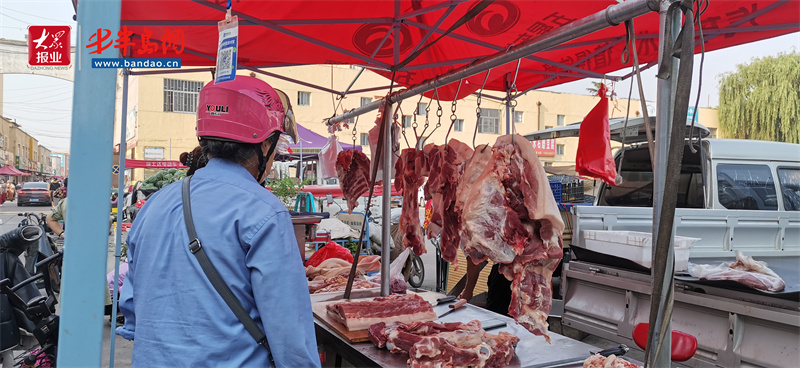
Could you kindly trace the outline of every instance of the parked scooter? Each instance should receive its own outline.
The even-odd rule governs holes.
[[[37,262],[47,258],[59,252],[59,247],[63,247],[63,240],[56,236],[47,224],[45,214],[25,213],[19,213],[18,216],[24,217],[18,226],[20,228],[30,226],[38,227],[41,231],[41,235],[35,243],[31,243],[26,251],[25,269],[31,274],[35,274],[39,271],[36,267]],[[61,269],[58,265],[51,273],[50,277],[53,288],[56,293],[60,292]],[[39,286],[43,285],[40,281]]]
[[[21,337],[19,329],[22,328],[32,333],[39,343],[39,347],[20,357],[16,365],[27,367],[54,367],[56,358],[59,320],[55,312],[57,301],[50,276],[56,266],[60,268],[62,253],[56,253],[42,260],[35,265],[38,272],[33,278],[23,266],[19,256],[42,237],[43,233],[41,227],[28,225],[20,227],[0,236],[0,305],[2,329],[0,329],[1,341],[0,350],[10,349],[19,344]],[[33,283],[39,280],[43,280],[46,295],[42,295]]]

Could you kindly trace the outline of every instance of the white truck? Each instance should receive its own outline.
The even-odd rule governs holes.
[[[690,254],[690,263],[717,265],[724,261],[733,261],[737,250],[766,263],[786,282],[786,289],[779,293],[760,292],[731,282],[709,282],[676,273],[675,301],[671,327],[698,337],[698,351],[686,364],[693,366],[750,367],[755,366],[789,367],[800,363],[800,145],[748,140],[703,139],[693,153],[687,144],[682,162],[679,186],[669,189],[679,191],[674,225],[675,235],[699,238]],[[561,281],[563,303],[562,324],[587,333],[633,346],[632,331],[637,324],[649,322],[651,279],[649,269],[633,266],[629,261],[585,251],[584,230],[652,231],[653,175],[647,143],[638,143],[625,151],[621,169],[622,183],[618,187],[601,184],[594,206],[575,206],[572,211],[573,235],[570,246],[577,257],[564,265]],[[642,118],[629,121],[627,130],[621,127],[621,121],[612,121],[612,139],[621,140],[624,134],[628,143],[643,140]],[[528,134],[529,140],[576,136],[578,126],[571,125]],[[700,134],[708,134],[701,125]]]

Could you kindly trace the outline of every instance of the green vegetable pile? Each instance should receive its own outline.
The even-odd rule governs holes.
[[[185,178],[186,174],[185,171],[172,168],[171,169],[163,170],[148,178],[144,182],[141,189],[151,190],[156,189],[160,189],[170,184]]]

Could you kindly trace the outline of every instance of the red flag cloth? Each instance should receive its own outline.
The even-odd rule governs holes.
[[[610,185],[615,185],[616,169],[610,147],[610,137],[608,113],[608,100],[605,86],[601,85],[600,89],[598,92],[601,98],[600,102],[590,111],[581,124],[579,134],[579,143],[577,151],[576,164],[576,172],[583,175],[600,179]]]

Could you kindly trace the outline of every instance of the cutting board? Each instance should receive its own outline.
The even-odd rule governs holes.
[[[312,310],[315,317],[350,343],[368,342],[368,330],[349,331],[346,327],[328,315],[326,307],[327,305],[336,302],[323,302],[319,303],[312,304]]]
[[[335,301],[312,303],[312,310],[315,317],[350,343],[368,342],[368,330],[349,331],[347,327],[330,317],[327,313],[326,307],[328,304],[341,302],[341,300]],[[440,294],[427,291],[415,292],[409,289],[408,294],[417,294],[434,305],[436,305],[436,298],[443,296]]]

